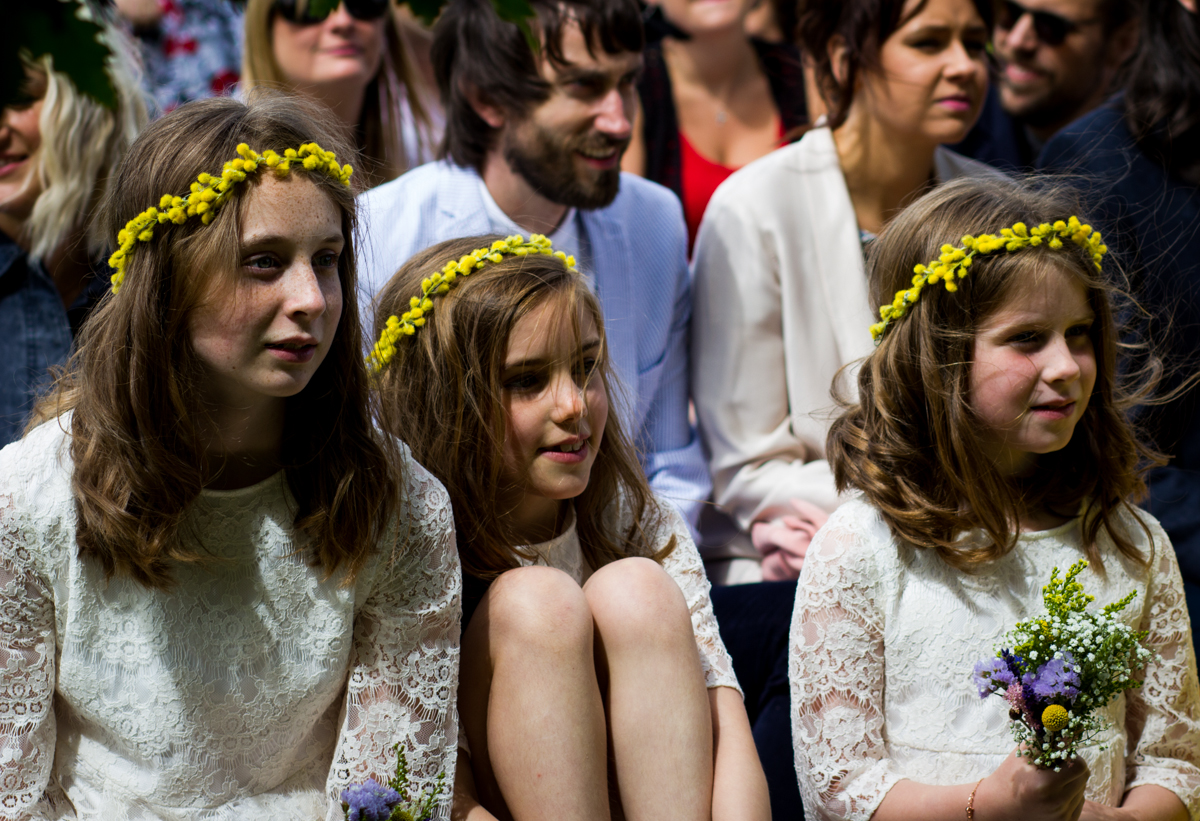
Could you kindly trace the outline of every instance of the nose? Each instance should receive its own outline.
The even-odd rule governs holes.
[[[1078,379],[1082,372],[1081,367],[1070,342],[1067,338],[1059,336],[1048,345],[1045,351],[1046,360],[1043,365],[1043,379],[1050,383],[1068,383]]]
[[[295,319],[312,320],[324,314],[329,307],[329,300],[320,278],[310,265],[306,263],[295,263],[290,269],[281,284],[283,288],[287,315]]]
[[[343,29],[353,25],[354,19],[348,11],[345,2],[339,4],[332,14],[326,19],[326,24],[334,29]]]
[[[1003,46],[1012,51],[1032,52],[1038,48],[1039,42],[1037,35],[1032,13],[1025,11],[1014,21],[1013,27],[1003,34]]]
[[[624,93],[620,86],[609,90],[597,103],[598,109],[594,122],[595,129],[615,140],[628,140],[632,133],[633,92]]]
[[[587,416],[587,408],[585,392],[586,388],[578,383],[568,369],[563,368],[561,373],[555,377],[553,388],[554,392],[554,406],[553,421],[557,424],[565,424],[575,422]]]
[[[986,72],[982,71],[982,63],[974,57],[961,39],[956,39],[951,48],[948,55],[948,60],[945,70],[945,76],[950,79],[961,82],[965,82],[974,77],[978,70],[986,79]]]

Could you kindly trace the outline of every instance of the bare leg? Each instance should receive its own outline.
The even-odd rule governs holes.
[[[593,624],[584,595],[577,583],[561,571],[544,567],[528,567],[506,571],[492,585],[478,607],[463,638],[459,710],[471,751],[472,768],[481,803],[498,818],[525,821],[608,821],[605,716],[594,663]]]
[[[657,564],[647,558],[629,558],[602,567],[583,585],[597,635],[596,664],[606,691],[610,735],[618,788],[625,817],[633,821],[678,821],[712,818],[713,736],[711,708],[686,602],[675,581]]]

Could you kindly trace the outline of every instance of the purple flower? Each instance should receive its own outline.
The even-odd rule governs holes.
[[[994,692],[1006,690],[1016,679],[1005,660],[995,657],[977,662],[974,669],[973,681],[978,689],[981,698],[985,698]]]
[[[1080,678],[1074,670],[1073,658],[1068,653],[1064,653],[1064,658],[1054,658],[1039,667],[1035,673],[1026,673],[1022,680],[1025,685],[1029,687],[1038,699],[1046,701],[1062,698],[1070,700],[1079,694]]]
[[[401,801],[401,796],[396,790],[380,784],[371,777],[366,782],[349,786],[341,794],[341,800],[348,806],[347,821],[387,821],[393,809]]]

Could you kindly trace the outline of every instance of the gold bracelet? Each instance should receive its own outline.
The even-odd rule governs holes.
[[[969,797],[966,808],[966,815],[967,821],[973,821],[975,813],[974,803],[976,792],[984,779],[980,779],[976,784],[972,790]]]

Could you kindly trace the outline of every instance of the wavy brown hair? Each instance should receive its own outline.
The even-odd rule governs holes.
[[[397,343],[396,355],[377,380],[377,405],[382,428],[410,445],[415,458],[443,483],[451,496],[464,573],[487,580],[517,566],[526,555],[510,533],[504,512],[512,489],[504,480],[503,455],[507,426],[501,382],[510,336],[517,323],[549,299],[563,299],[563,316],[576,323],[584,310],[591,314],[601,335],[601,350],[592,378],[602,378],[612,406],[614,378],[608,356],[599,304],[580,274],[571,272],[556,258],[544,255],[508,256],[470,274],[446,294],[435,297],[435,307],[425,326]],[[633,554],[661,560],[675,547],[673,538],[658,554],[651,548],[664,519],[617,412],[610,412],[585,491],[574,500],[578,533],[583,554],[593,569]],[[503,237],[492,235],[444,241],[412,257],[377,295],[376,330],[382,330],[388,318],[408,310],[410,298],[421,293],[421,280],[442,266]],[[633,517],[625,532],[612,532],[612,513],[618,504]]]
[[[201,365],[191,342],[188,320],[215,276],[231,278],[239,268],[242,214],[260,177],[250,177],[207,227],[198,220],[157,226],[153,241],[137,243],[119,295],[107,294],[83,328],[77,353],[37,408],[30,426],[68,412],[79,556],[98,562],[108,576],[128,576],[151,588],[169,588],[175,563],[204,559],[203,535],[184,527],[186,514],[209,477],[221,469],[200,444],[207,417],[200,394]],[[349,582],[375,548],[397,506],[400,483],[394,446],[374,430],[368,410],[368,385],[357,306],[353,240],[355,224],[354,192],[323,174],[294,173],[318,186],[340,211],[345,245],[338,267],[344,308],[327,358],[303,391],[287,401],[281,458],[295,506],[296,548],[327,575],[345,567]],[[259,150],[283,150],[312,140],[351,163],[356,155],[320,110],[301,100],[276,94],[253,94],[247,104],[223,97],[186,104],[150,126],[128,151],[103,208],[107,236],[113,240],[126,222],[168,193],[184,194],[201,171],[218,172],[242,141]]]
[[[859,400],[832,424],[826,448],[839,490],[857,487],[880,512],[896,539],[936,551],[947,563],[964,570],[1001,557],[1015,547],[1020,512],[1040,506],[1069,517],[1085,512],[1083,533],[1088,557],[1102,568],[1095,539],[1105,529],[1121,552],[1139,561],[1144,559],[1117,521],[1118,511],[1145,495],[1144,468],[1162,459],[1138,441],[1125,413],[1149,388],[1124,389],[1117,383],[1117,336],[1111,303],[1119,290],[1096,270],[1088,253],[1069,241],[1060,251],[1043,246],[977,258],[955,294],[931,285],[906,316],[894,322],[858,373]],[[1035,475],[1013,481],[1000,475],[984,448],[983,424],[968,404],[975,331],[1018,290],[1052,270],[1065,271],[1084,285],[1095,320],[1090,331],[1098,370],[1089,404],[1067,447],[1039,456]],[[911,286],[913,266],[938,258],[940,246],[969,234],[994,233],[1017,222],[1045,224],[1079,213],[1077,203],[1063,187],[993,178],[962,178],[938,188],[904,210],[874,243],[868,263],[872,304],[890,303],[896,291]],[[965,534],[982,530],[984,543]]]

